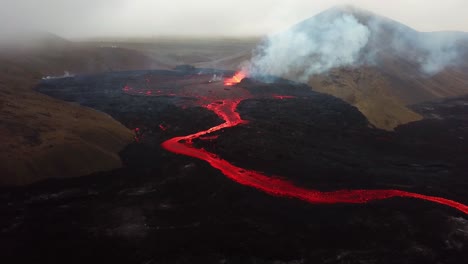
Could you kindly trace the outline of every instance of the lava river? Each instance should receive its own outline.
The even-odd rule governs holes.
[[[162,143],[162,147],[167,150],[174,153],[188,156],[206,161],[213,167],[219,170],[225,175],[237,183],[255,188],[271,195],[292,198],[296,198],[307,202],[328,204],[337,203],[364,203],[375,200],[380,200],[395,197],[403,197],[420,199],[437,203],[452,207],[468,215],[468,206],[445,198],[430,196],[398,190],[342,190],[327,192],[302,188],[290,182],[274,176],[267,176],[261,173],[251,170],[247,170],[234,165],[216,155],[205,150],[193,147],[192,140],[222,129],[236,126],[245,122],[236,111],[236,109],[241,100],[233,100],[227,99],[217,103],[213,103],[206,106],[206,108],[214,112],[226,122],[222,124],[190,135],[172,138]]]
[[[148,77],[144,89],[137,89],[128,85],[123,88],[124,93],[148,96],[181,96],[196,98],[196,105],[201,105],[214,112],[225,122],[217,126],[189,135],[172,138],[162,143],[163,148],[174,153],[188,156],[206,161],[213,167],[219,170],[226,176],[240,184],[255,188],[271,195],[299,199],[307,202],[328,204],[339,203],[364,203],[375,200],[379,200],[397,197],[415,198],[445,205],[456,209],[468,215],[468,206],[445,198],[430,196],[398,190],[340,190],[328,192],[324,192],[317,190],[305,189],[279,177],[265,175],[257,171],[243,169],[232,164],[216,155],[205,150],[195,148],[192,143],[194,139],[207,136],[216,131],[236,126],[245,122],[235,110],[241,101],[253,97],[248,91],[238,86],[233,89],[227,89],[222,87],[233,86],[238,83],[245,77],[245,73],[239,72],[220,83],[211,83],[211,75],[197,75],[190,77],[190,83],[184,83],[184,89],[166,91],[158,88],[158,84],[164,81],[154,77]],[[271,98],[282,99],[289,99],[295,96],[281,95],[272,95]],[[211,90],[216,90],[216,93],[211,93]]]

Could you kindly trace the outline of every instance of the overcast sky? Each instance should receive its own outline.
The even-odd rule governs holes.
[[[0,30],[15,30],[19,28],[33,28],[58,34],[67,38],[106,37],[121,37],[134,36],[145,37],[166,35],[245,36],[262,35],[276,32],[335,5],[351,4],[394,19],[421,31],[453,30],[468,31],[468,0],[359,0],[353,1],[331,0],[326,1],[306,0],[145,0],[81,0],[77,1],[65,0],[0,0]]]

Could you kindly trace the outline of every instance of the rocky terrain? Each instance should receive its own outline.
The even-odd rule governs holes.
[[[62,178],[87,175],[93,172],[109,170],[123,166],[117,153],[133,140],[134,133],[103,113],[74,104],[66,103],[35,92],[32,88],[44,78],[57,78],[75,75],[124,70],[135,70],[160,68],[172,68],[182,61],[199,62],[233,54],[247,45],[245,40],[236,41],[215,42],[210,46],[206,46],[206,41],[192,41],[191,45],[179,40],[152,42],[145,44],[131,43],[127,45],[120,43],[118,47],[114,42],[94,42],[84,43],[72,42],[51,34],[39,33],[33,33],[19,37],[15,36],[11,41],[0,42],[0,135],[6,146],[0,152],[0,156],[3,161],[0,165],[0,185],[24,185],[52,177]],[[95,84],[95,88],[99,88],[100,84]],[[219,50],[215,55],[213,49]]]
[[[1,196],[0,244],[3,249],[2,260],[19,263],[72,263],[95,262],[130,263],[374,263],[457,263],[466,258],[468,240],[466,215],[455,209],[415,199],[397,198],[357,205],[341,204],[318,205],[266,194],[232,181],[205,162],[165,151],[159,144],[170,138],[207,129],[222,122],[214,113],[205,108],[190,106],[193,99],[179,96],[149,96],[145,93],[127,93],[124,88],[127,83],[144,85],[146,79],[157,80],[156,89],[171,89],[169,83],[182,79],[185,85],[201,80],[196,70],[190,69],[188,73],[183,71],[133,71],[84,76],[44,81],[36,88],[46,94],[105,112],[129,128],[138,130],[138,140],[125,148],[120,154],[126,166],[112,171],[91,174],[87,177],[48,181],[22,188],[2,188]],[[416,122],[400,127],[394,132],[374,129],[357,109],[332,96],[310,91],[309,87],[285,81],[269,84],[246,79],[239,85],[219,92],[236,94],[236,89],[246,89],[256,97],[242,101],[237,109],[247,124],[222,130],[194,142],[195,146],[205,148],[239,166],[281,176],[303,186],[325,191],[343,188],[392,188],[445,197],[467,204],[466,193],[466,123],[460,121],[466,117],[466,97],[446,102],[417,105],[411,108],[422,115],[433,116],[436,123]]]
[[[199,67],[235,70],[251,59],[252,52],[259,43],[259,39],[111,39],[82,42],[72,42],[53,35],[40,33],[29,35],[11,42],[0,43],[0,117],[2,121],[1,137],[7,139],[9,145],[0,154],[7,162],[3,163],[1,184],[26,184],[46,178],[74,176],[89,172],[118,167],[120,162],[115,154],[132,139],[132,132],[116,123],[101,113],[57,101],[30,91],[44,77],[56,78],[69,75],[128,70],[153,69],[171,69],[180,64],[191,64]],[[457,65],[445,68],[436,74],[423,74],[415,59],[425,52],[408,48],[408,54],[398,54],[385,45],[392,39],[405,39],[409,36],[431,39],[443,37],[450,32],[420,33],[396,22],[362,10],[350,8],[339,10],[338,14],[353,15],[362,25],[368,25],[377,19],[383,21],[379,32],[372,32],[371,39],[365,51],[369,54],[375,54],[373,64],[333,68],[329,72],[312,76],[307,82],[313,90],[333,95],[357,107],[374,127],[392,130],[400,125],[420,120],[424,117],[410,106],[421,102],[467,94],[467,45],[464,41],[457,44],[460,51]],[[74,157],[69,157],[64,168],[57,168],[58,157],[64,152],[46,147],[51,145],[75,149],[76,143],[84,141],[80,134],[84,132],[96,135],[95,139],[86,138],[77,153],[92,153],[99,156],[86,167]],[[97,139],[108,134],[104,130],[113,131],[114,142],[96,146]],[[100,120],[101,128],[89,127],[96,120]],[[283,76],[292,80],[298,80],[294,73]],[[78,111],[80,116],[80,123],[75,122]],[[37,156],[51,157],[43,160]],[[336,11],[330,10],[319,16]],[[373,47],[379,47],[377,53]]]

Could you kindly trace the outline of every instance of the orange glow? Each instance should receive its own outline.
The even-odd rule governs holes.
[[[225,79],[224,84],[227,86],[231,86],[241,82],[246,76],[246,73],[242,71],[238,71],[240,72],[236,72],[234,76],[230,78]]]

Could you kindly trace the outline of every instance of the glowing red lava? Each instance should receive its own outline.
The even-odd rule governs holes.
[[[140,128],[135,128],[134,131],[134,139],[136,143],[137,141],[137,143],[141,141],[141,138],[142,136]]]
[[[168,140],[162,143],[163,148],[174,153],[188,156],[206,161],[213,167],[219,170],[227,177],[240,184],[255,188],[271,195],[292,198],[296,198],[307,202],[328,204],[337,203],[364,203],[375,200],[380,200],[395,197],[415,198],[445,205],[456,209],[468,215],[468,206],[455,201],[439,197],[430,196],[398,190],[364,190],[360,189],[356,190],[341,190],[326,192],[302,188],[282,178],[274,176],[267,176],[259,172],[244,169],[236,166],[221,158],[215,154],[202,149],[195,148],[192,143],[194,139],[211,140],[211,133],[227,128],[233,127],[246,122],[240,116],[236,111],[238,104],[243,100],[251,97],[250,93],[243,91],[243,88],[236,89],[237,95],[229,94],[230,98],[237,98],[235,99],[227,99],[223,93],[215,94],[210,93],[210,97],[203,94],[187,94],[187,91],[176,91],[152,90],[153,92],[146,90],[135,89],[131,86],[127,85],[122,89],[125,93],[134,95],[155,96],[189,96],[197,98],[197,104],[201,105],[214,112],[226,122],[214,127],[190,135],[177,137]],[[240,82],[247,75],[241,71],[236,73],[233,77],[225,80],[224,84],[229,86]],[[135,132],[135,140],[138,142],[142,140],[142,133],[140,129],[136,127]],[[283,95],[273,95],[273,98],[282,99],[294,98],[293,96]],[[162,131],[168,126],[160,126]]]
[[[204,140],[209,140],[207,141],[215,140],[219,138],[219,135],[216,135],[212,136],[205,136],[199,137],[199,139]]]
[[[226,122],[219,125],[190,135],[172,138],[162,143],[163,148],[174,153],[188,156],[206,161],[213,167],[221,171],[224,175],[240,184],[255,188],[271,195],[292,198],[296,198],[307,202],[328,204],[337,203],[366,203],[370,201],[386,199],[396,197],[416,198],[441,204],[454,208],[468,215],[468,206],[455,201],[439,197],[430,196],[398,190],[340,190],[328,192],[307,189],[297,186],[286,180],[273,176],[267,176],[263,174],[252,170],[248,170],[238,167],[203,149],[196,149],[191,144],[193,140],[200,137],[222,129],[236,126],[245,122],[235,110],[241,100],[223,100],[222,104],[214,103],[205,107],[214,112]]]
[[[237,71],[234,76],[230,78],[228,78],[224,80],[224,84],[227,86],[231,86],[241,82],[246,76],[246,73],[242,71]]]
[[[297,98],[296,96],[280,95],[273,95],[273,98],[279,99],[281,100],[286,99],[290,99]]]

